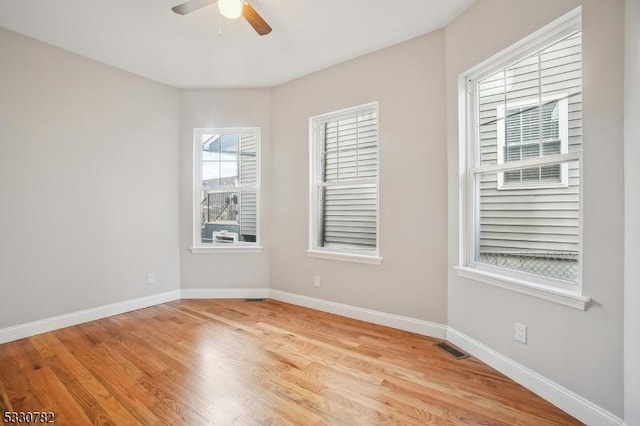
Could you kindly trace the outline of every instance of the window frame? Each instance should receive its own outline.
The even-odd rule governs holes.
[[[380,254],[380,191],[379,186],[380,168],[379,105],[377,101],[314,116],[309,118],[309,242],[307,253],[309,257],[378,265],[382,264],[382,258]],[[320,211],[318,200],[319,194],[319,188],[324,187],[354,186],[355,185],[375,185],[376,191],[376,250],[363,250],[333,247],[321,247],[318,242]],[[377,172],[375,178],[364,178],[334,182],[329,184],[320,178],[321,166],[321,145],[320,141],[321,125],[325,123],[372,112],[376,113],[376,133],[377,145],[376,168]]]
[[[218,253],[228,252],[235,253],[253,253],[262,251],[261,232],[261,129],[257,127],[235,127],[229,128],[219,127],[193,128],[193,167],[192,196],[193,230],[191,252],[195,254]],[[229,187],[217,187],[202,185],[203,160],[200,136],[205,133],[233,134],[250,133],[256,135],[256,185],[244,185],[240,182],[237,186]],[[256,196],[256,242],[239,241],[229,242],[220,242],[202,243],[201,238],[201,191],[214,190],[214,192],[253,192]],[[240,174],[240,168],[237,173]]]
[[[459,210],[458,261],[454,269],[461,277],[563,305],[580,310],[585,310],[592,299],[582,294],[583,220],[583,170],[582,152],[570,152],[493,165],[480,166],[479,135],[475,128],[478,115],[474,84],[506,67],[532,54],[559,39],[581,30],[581,7],[578,7],[565,15],[463,73],[458,78],[458,125],[459,183],[458,200]],[[567,162],[578,161],[581,181],[581,194],[579,202],[579,214],[578,260],[579,264],[578,281],[574,283],[521,271],[481,263],[474,260],[479,240],[479,220],[476,202],[480,196],[475,177],[483,173],[498,173],[514,169]],[[523,185],[514,189],[527,189]],[[535,184],[536,189],[541,187]]]

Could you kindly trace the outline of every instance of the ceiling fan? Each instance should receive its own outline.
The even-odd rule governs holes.
[[[185,15],[217,2],[221,15],[231,19],[237,19],[242,15],[260,36],[271,33],[272,29],[267,23],[250,4],[242,0],[190,0],[182,4],[172,7],[172,11],[177,14]]]

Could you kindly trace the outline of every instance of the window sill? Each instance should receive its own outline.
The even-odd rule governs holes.
[[[556,288],[530,281],[508,277],[494,273],[480,270],[466,266],[459,266],[454,268],[459,276],[523,294],[556,303],[579,310],[585,311],[592,299],[575,292]]]
[[[258,253],[262,252],[263,247],[259,246],[252,246],[230,245],[225,245],[223,246],[199,247],[191,247],[190,249],[191,253],[196,254],[226,253]]]
[[[325,259],[330,260],[335,260],[367,264],[378,265],[382,265],[382,258],[376,255],[362,255],[358,254],[337,252],[333,251],[313,250],[306,250],[309,257]]]

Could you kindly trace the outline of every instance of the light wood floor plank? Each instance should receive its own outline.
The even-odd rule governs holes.
[[[250,302],[239,300],[180,300],[0,345],[0,411],[55,411],[56,423],[68,425],[207,425],[517,425],[528,426],[581,424],[568,415],[474,358],[456,360],[434,347],[439,340],[274,301]]]

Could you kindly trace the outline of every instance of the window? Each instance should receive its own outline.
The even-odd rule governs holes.
[[[379,264],[378,225],[378,104],[373,103],[319,116],[310,119],[310,157],[311,170],[310,183],[310,246],[308,252],[310,256]]]
[[[497,109],[497,152],[499,164],[556,154],[564,154],[568,152],[568,94],[562,94],[559,99],[554,100],[547,98],[537,102],[511,103],[505,108],[504,104],[498,104]],[[549,187],[560,186],[567,186],[568,170],[566,165],[555,164],[516,170],[512,170],[498,174],[498,189],[521,188],[525,186]],[[502,75],[508,74],[506,68]]]
[[[192,251],[197,252],[230,249],[255,249],[259,247],[259,185],[260,179],[259,162],[260,129],[254,128],[244,129],[195,129],[194,134],[194,243]]]
[[[460,87],[466,101],[461,107],[461,119],[468,124],[461,132],[460,150],[465,178],[461,185],[464,210],[461,220],[461,248],[459,273],[465,276],[583,309],[588,299],[581,295],[581,222],[582,72],[580,14],[577,10],[478,66],[462,77]]]

